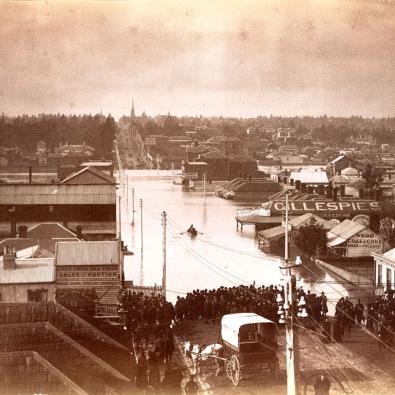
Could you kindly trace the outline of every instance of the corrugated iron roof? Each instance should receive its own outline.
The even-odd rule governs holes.
[[[217,151],[210,151],[202,156],[204,157],[202,158],[207,159],[230,159],[227,156]]]
[[[102,265],[119,264],[119,256],[118,241],[77,241],[75,242],[60,242],[56,244],[55,260],[57,266],[70,265]]]
[[[95,175],[103,180],[103,183],[115,184],[116,183],[115,178],[110,176],[94,167],[88,166],[89,167],[85,167],[78,171],[69,175],[64,179],[61,182],[61,184],[66,184],[71,180],[79,177],[82,173],[89,172]]]
[[[341,155],[339,156],[330,162],[331,163],[335,163],[340,160],[344,158],[346,156],[343,155]]]
[[[249,156],[245,155],[236,155],[238,156],[233,156],[230,160],[231,162],[244,163],[257,163],[257,160]]]
[[[366,180],[361,178],[358,178],[350,182],[347,186],[349,188],[353,188],[359,190],[360,188],[364,188],[366,184]]]
[[[37,246],[38,244],[38,240],[34,238],[8,238],[0,241],[0,255],[3,255],[5,246],[10,246],[15,247],[17,252],[18,251],[23,250],[27,248]]]
[[[300,171],[302,172],[291,172],[290,176],[289,178],[294,180],[295,181],[299,180],[302,183],[312,183],[310,184],[319,183],[328,183],[328,178],[326,173],[324,172],[306,172]]]
[[[266,239],[270,239],[282,236],[285,234],[285,228],[282,226],[275,226],[277,227],[270,228],[263,231],[259,232],[259,236],[260,236]]]
[[[16,269],[4,270],[2,264],[0,268],[0,284],[10,284],[33,283],[49,283],[55,281],[55,273],[54,258],[40,258],[36,259],[32,258],[33,259],[17,259],[16,264]]]
[[[318,224],[323,226],[325,230],[326,229],[331,229],[333,226],[330,222],[312,213],[306,213],[304,214],[296,217],[292,217],[290,221],[289,221],[292,227],[297,228],[298,228],[308,223],[312,219],[310,218],[314,218]]]
[[[58,223],[40,223],[28,228],[27,232],[27,236],[31,238],[35,238],[39,239],[46,238],[76,238],[76,234],[66,228],[62,225]]]
[[[358,170],[354,168],[350,167],[348,167],[346,168],[342,170],[341,169],[341,174],[344,175],[358,175]]]
[[[344,221],[337,225],[332,228],[327,234],[328,241],[327,246],[333,246],[338,245],[344,242],[362,230],[366,228],[364,225],[357,223],[347,219],[344,220]]]
[[[66,184],[0,184],[0,205],[47,205],[58,205],[63,204],[67,205],[78,204],[116,204],[116,193],[115,186],[110,184],[90,185]]]
[[[344,175],[337,175],[333,177],[329,180],[333,183],[341,184],[341,183],[345,184],[349,184],[352,180],[350,179]]]
[[[395,248],[392,249],[384,253],[383,255],[387,258],[393,261],[395,261]]]

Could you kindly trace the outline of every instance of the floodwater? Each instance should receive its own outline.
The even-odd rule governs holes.
[[[205,199],[202,192],[185,192],[180,185],[173,185],[169,172],[137,170],[127,170],[119,185],[118,190],[121,196],[121,206],[122,238],[134,255],[125,257],[125,277],[138,285],[162,285],[163,249],[163,227],[161,223],[161,214],[164,210],[167,215],[166,239],[167,297],[172,302],[177,296],[196,289],[206,289],[252,283],[268,285],[273,284],[281,284],[282,278],[277,257],[266,255],[259,250],[252,226],[245,226],[242,232],[236,229],[235,217],[238,209],[252,207],[251,202],[245,203],[222,199],[212,194],[207,194]],[[310,263],[308,267],[302,269],[302,274],[306,281],[305,287],[315,292],[325,291],[329,300],[336,301],[339,297],[348,294],[344,282]],[[192,223],[200,233],[197,237],[191,238],[184,232]],[[133,215],[133,188],[134,190],[134,225],[132,225]],[[142,198],[142,211],[139,205]]]

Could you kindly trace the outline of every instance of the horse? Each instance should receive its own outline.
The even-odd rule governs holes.
[[[222,352],[223,346],[220,344],[213,344],[209,345],[201,344],[203,345],[194,344],[190,341],[186,341],[184,345],[184,355],[189,358],[193,364],[194,374],[202,374],[202,368],[201,364],[206,361],[211,357],[209,356],[214,356],[218,357]],[[217,358],[216,361],[217,364]]]

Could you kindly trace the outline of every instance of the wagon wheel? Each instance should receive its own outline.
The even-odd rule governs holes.
[[[239,383],[241,374],[240,373],[240,364],[238,359],[236,355],[232,355],[231,359],[227,362],[226,371],[229,378],[232,382],[236,387]]]

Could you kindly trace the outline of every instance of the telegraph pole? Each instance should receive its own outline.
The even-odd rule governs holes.
[[[291,266],[288,265],[288,230],[289,220],[288,216],[289,212],[289,208],[288,204],[289,200],[288,191],[285,192],[285,221],[283,221],[283,227],[285,224],[285,241],[284,262],[283,269],[287,270],[287,273],[285,277],[285,282],[284,297],[285,301],[284,305],[285,315],[286,343],[286,355],[287,377],[287,395],[300,395],[300,377],[299,354],[299,348],[298,335],[294,323],[294,318],[296,302],[296,280],[295,276],[291,274]]]
[[[140,199],[140,219],[141,227],[140,225],[141,241],[141,261],[143,261],[143,201],[144,200]]]
[[[118,198],[118,219],[119,223],[118,232],[118,239],[121,240],[121,223],[122,225],[121,218],[121,195],[119,195]]]
[[[129,190],[128,181],[128,177],[126,174],[126,201],[127,211],[128,209],[129,196],[128,194]]]
[[[144,275],[143,256],[143,201],[144,200],[140,199],[140,221],[141,245],[141,251],[140,272],[140,285],[143,285],[144,279]]]
[[[207,178],[206,173],[205,171],[203,174],[203,183],[204,199],[204,204],[206,200],[206,176]]]
[[[167,277],[166,268],[167,253],[166,248],[166,235],[167,219],[167,215],[165,211],[163,211],[162,214],[163,237],[162,246],[163,260],[163,264],[162,285],[162,291],[165,298],[166,300],[166,275]]]
[[[134,205],[135,197],[134,188],[132,188],[132,226],[134,226],[135,220],[134,218],[135,214],[135,203]]]

